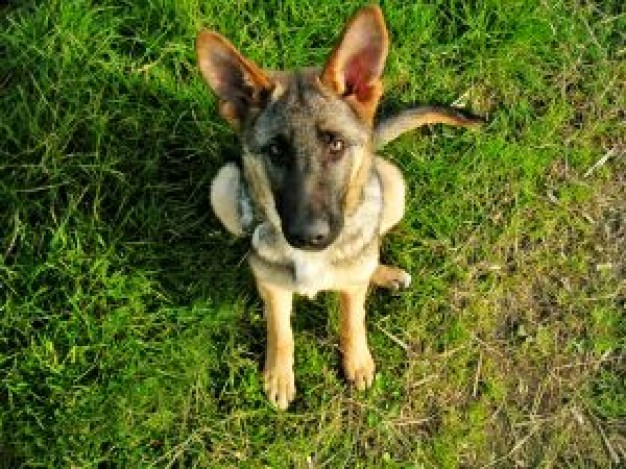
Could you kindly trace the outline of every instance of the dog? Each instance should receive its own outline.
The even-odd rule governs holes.
[[[365,299],[370,285],[396,290],[410,286],[411,276],[402,269],[379,263],[381,237],[402,219],[405,208],[405,181],[397,167],[376,154],[375,150],[405,132],[425,124],[441,123],[469,127],[477,126],[483,121],[450,108],[432,106],[410,109],[374,127],[374,117],[383,89],[381,77],[388,50],[388,34],[381,10],[376,6],[367,6],[357,11],[347,23],[338,41],[323,67],[283,71],[264,70],[242,55],[227,39],[215,32],[202,31],[197,35],[196,49],[199,68],[203,77],[219,99],[219,112],[239,134],[242,145],[241,168],[235,163],[225,164],[212,182],[210,197],[212,209],[227,230],[236,236],[251,235],[251,247],[248,260],[264,305],[267,327],[267,343],[264,373],[264,388],[270,403],[285,410],[296,395],[293,365],[294,343],[290,321],[293,294],[313,296],[320,291],[338,291],[340,298],[340,346],[344,376],[360,390],[370,387],[376,370],[367,342],[365,316]]]

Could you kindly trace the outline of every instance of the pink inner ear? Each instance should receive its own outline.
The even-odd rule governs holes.
[[[379,62],[380,52],[379,48],[374,46],[370,46],[360,50],[349,59],[346,64],[343,71],[346,89],[344,95],[349,95],[354,94],[359,101],[363,101],[368,99],[371,91],[371,86],[380,73],[380,66]]]

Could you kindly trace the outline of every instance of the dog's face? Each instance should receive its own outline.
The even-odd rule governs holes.
[[[198,61],[203,75],[220,99],[220,113],[242,134],[244,173],[254,200],[271,222],[279,224],[288,243],[297,249],[322,250],[331,244],[340,232],[346,216],[359,202],[363,186],[369,176],[372,158],[371,143],[371,124],[382,90],[380,79],[388,47],[387,33],[381,11],[376,7],[366,7],[358,12],[347,24],[337,45],[322,69],[306,69],[293,72],[265,72],[240,54],[227,40],[215,33],[200,32],[197,42]]]
[[[335,240],[341,229],[343,222],[346,196],[353,179],[353,171],[361,168],[369,142],[369,130],[347,103],[323,87],[315,70],[274,77],[275,87],[271,100],[243,130],[244,157],[260,162],[268,182],[275,208],[281,223],[283,233],[289,244],[296,248],[316,250],[323,249]]]

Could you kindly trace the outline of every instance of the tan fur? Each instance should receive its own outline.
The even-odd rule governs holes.
[[[292,293],[288,290],[269,284],[257,279],[257,286],[265,305],[265,312],[267,328],[267,336],[266,359],[264,371],[264,387],[270,401],[282,409],[286,409],[289,403],[295,396],[295,383],[293,369],[294,343],[290,323],[290,319],[292,303]]]
[[[390,162],[380,157],[375,157],[375,163],[376,169],[380,178],[383,189],[383,215],[380,224],[379,233],[383,235],[399,222],[403,217],[405,210],[406,185],[399,169]]]
[[[357,157],[353,168],[350,185],[344,202],[344,206],[347,213],[352,213],[357,205],[364,185],[370,172],[372,161],[372,156],[371,149],[368,148],[366,151],[360,153]]]
[[[374,378],[375,365],[368,347],[365,319],[365,302],[368,290],[368,284],[363,284],[357,286],[340,290],[340,347],[343,357],[343,368],[347,379],[354,383],[359,390],[363,390],[371,386]]]
[[[243,154],[244,168],[244,173],[246,182],[252,195],[252,199],[256,204],[258,210],[274,225],[280,225],[280,221],[275,208],[273,197],[269,188],[269,183],[266,174],[264,170],[257,160],[248,155]]]
[[[213,180],[211,187],[210,199],[212,208],[216,216],[228,231],[235,236],[241,236],[245,233],[241,221],[241,217],[237,205],[237,199],[235,195],[240,188],[242,182],[240,171],[235,164],[230,163],[222,167],[216,176]]]

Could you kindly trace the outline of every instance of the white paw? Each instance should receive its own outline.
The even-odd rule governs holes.
[[[406,289],[410,286],[412,279],[411,275],[405,271],[401,271],[401,274],[398,279],[398,289]]]

